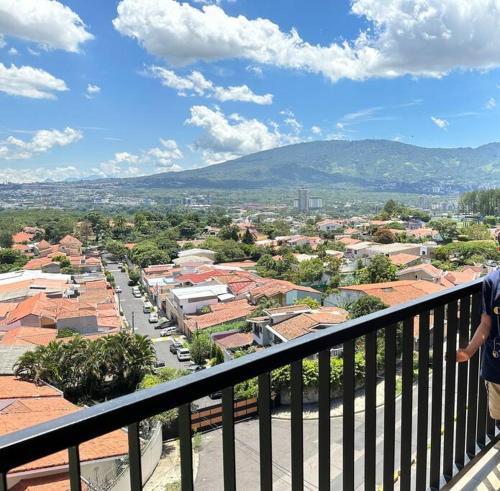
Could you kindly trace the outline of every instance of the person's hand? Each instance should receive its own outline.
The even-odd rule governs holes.
[[[469,361],[470,357],[470,356],[465,349],[458,349],[456,353],[456,362],[459,363],[465,362]]]

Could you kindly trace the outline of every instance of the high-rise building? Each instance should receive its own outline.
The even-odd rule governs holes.
[[[315,209],[319,209],[323,208],[323,203],[322,198],[316,197],[310,197],[309,200],[309,209],[311,210]]]
[[[307,213],[309,210],[309,192],[307,188],[299,188],[298,193],[298,208],[299,212],[302,212]]]

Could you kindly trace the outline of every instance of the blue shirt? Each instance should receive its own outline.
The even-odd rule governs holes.
[[[497,343],[497,349],[500,355],[500,270],[496,270],[484,278],[482,296],[482,313],[491,317],[492,323],[490,333],[484,345],[482,360],[481,376],[484,380],[498,384],[500,384],[500,358],[493,357],[493,351],[495,348],[495,340]]]

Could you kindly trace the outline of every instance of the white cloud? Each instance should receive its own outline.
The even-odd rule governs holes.
[[[5,47],[7,43],[6,43],[3,35],[1,33],[0,35],[0,48],[4,48]]]
[[[338,129],[342,129],[344,128],[344,124],[340,122],[337,122],[336,124],[336,128]]]
[[[68,90],[64,81],[55,77],[44,70],[27,66],[17,67],[11,64],[10,68],[0,63],[0,92],[4,92],[8,94],[39,99],[55,99],[54,91],[55,92]]]
[[[495,98],[490,98],[486,103],[485,105],[486,109],[490,110],[496,107],[497,103]]]
[[[11,36],[38,43],[44,47],[52,49],[60,49],[71,52],[78,52],[81,44],[93,38],[92,34],[87,31],[85,25],[78,15],[68,7],[55,0],[0,0],[0,33],[7,36]]]
[[[121,152],[115,153],[114,158],[101,163],[98,167],[92,169],[93,174],[103,177],[129,177],[151,173],[146,171],[153,167],[158,171],[177,171],[182,169],[175,161],[181,159],[183,155],[177,144],[174,140],[160,139],[160,146],[141,151],[137,154],[133,154],[128,152]]]
[[[101,92],[101,88],[99,86],[95,85],[89,83],[87,86],[85,96],[86,98],[91,99]]]
[[[263,150],[269,149],[286,144],[298,142],[300,138],[295,134],[281,133],[277,124],[272,122],[267,125],[256,119],[247,119],[238,114],[232,114],[228,117],[218,109],[213,110],[205,106],[192,106],[191,111],[191,116],[185,123],[203,129],[201,137],[195,142],[194,149],[201,150],[206,163],[214,163],[232,159],[245,155]]]
[[[321,135],[322,131],[320,127],[318,126],[312,126],[311,128],[311,132],[316,135]]]
[[[322,74],[334,82],[342,78],[361,80],[372,77],[395,77],[405,75],[440,77],[455,69],[489,69],[500,66],[500,7],[497,0],[352,0],[351,12],[361,18],[369,26],[354,40],[326,45],[312,44],[304,40],[295,29],[284,33],[277,24],[265,18],[249,19],[242,15],[235,17],[227,14],[218,5],[206,5],[201,8],[171,0],[122,0],[118,6],[118,14],[112,24],[122,34],[134,38],[151,54],[164,58],[175,64],[186,64],[201,60],[209,61],[239,58],[258,63]]]
[[[147,69],[147,72],[156,78],[160,79],[163,85],[176,90],[179,95],[196,95],[200,96],[213,97],[222,102],[233,101],[250,102],[263,105],[272,104],[273,94],[256,95],[247,85],[225,87],[217,86],[211,81],[206,79],[200,71],[192,71],[188,76],[179,76],[173,71],[157,66],[152,66]]]
[[[56,146],[65,146],[80,140],[83,136],[82,132],[69,127],[67,127],[62,131],[53,129],[49,130],[39,130],[35,132],[33,138],[28,141],[23,140],[10,136],[5,140],[0,142],[0,157],[7,160],[22,159],[28,159],[32,157],[36,154],[44,153]]]
[[[290,127],[295,133],[299,133],[302,129],[302,124],[298,122],[296,118],[294,117],[288,117],[284,119],[284,123]]]
[[[446,130],[449,125],[449,122],[445,119],[440,118],[432,116],[431,115],[431,119],[433,123],[441,129],[442,129]]]
[[[256,77],[261,78],[263,77],[263,71],[261,67],[254,65],[247,65],[245,69],[246,71],[255,75]]]
[[[15,56],[19,54],[18,50],[14,47],[12,47],[8,50],[8,54],[12,56]]]

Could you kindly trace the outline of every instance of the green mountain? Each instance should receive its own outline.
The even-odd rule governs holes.
[[[310,142],[291,145],[260,152],[222,163],[198,169],[166,173],[124,180],[126,185],[168,188],[204,188],[253,189],[265,187],[279,187],[303,185],[328,186],[356,186],[373,190],[392,190],[418,192],[451,190],[460,191],[478,187],[500,185],[500,143],[492,143],[476,148],[425,148],[387,140],[335,141]]]

